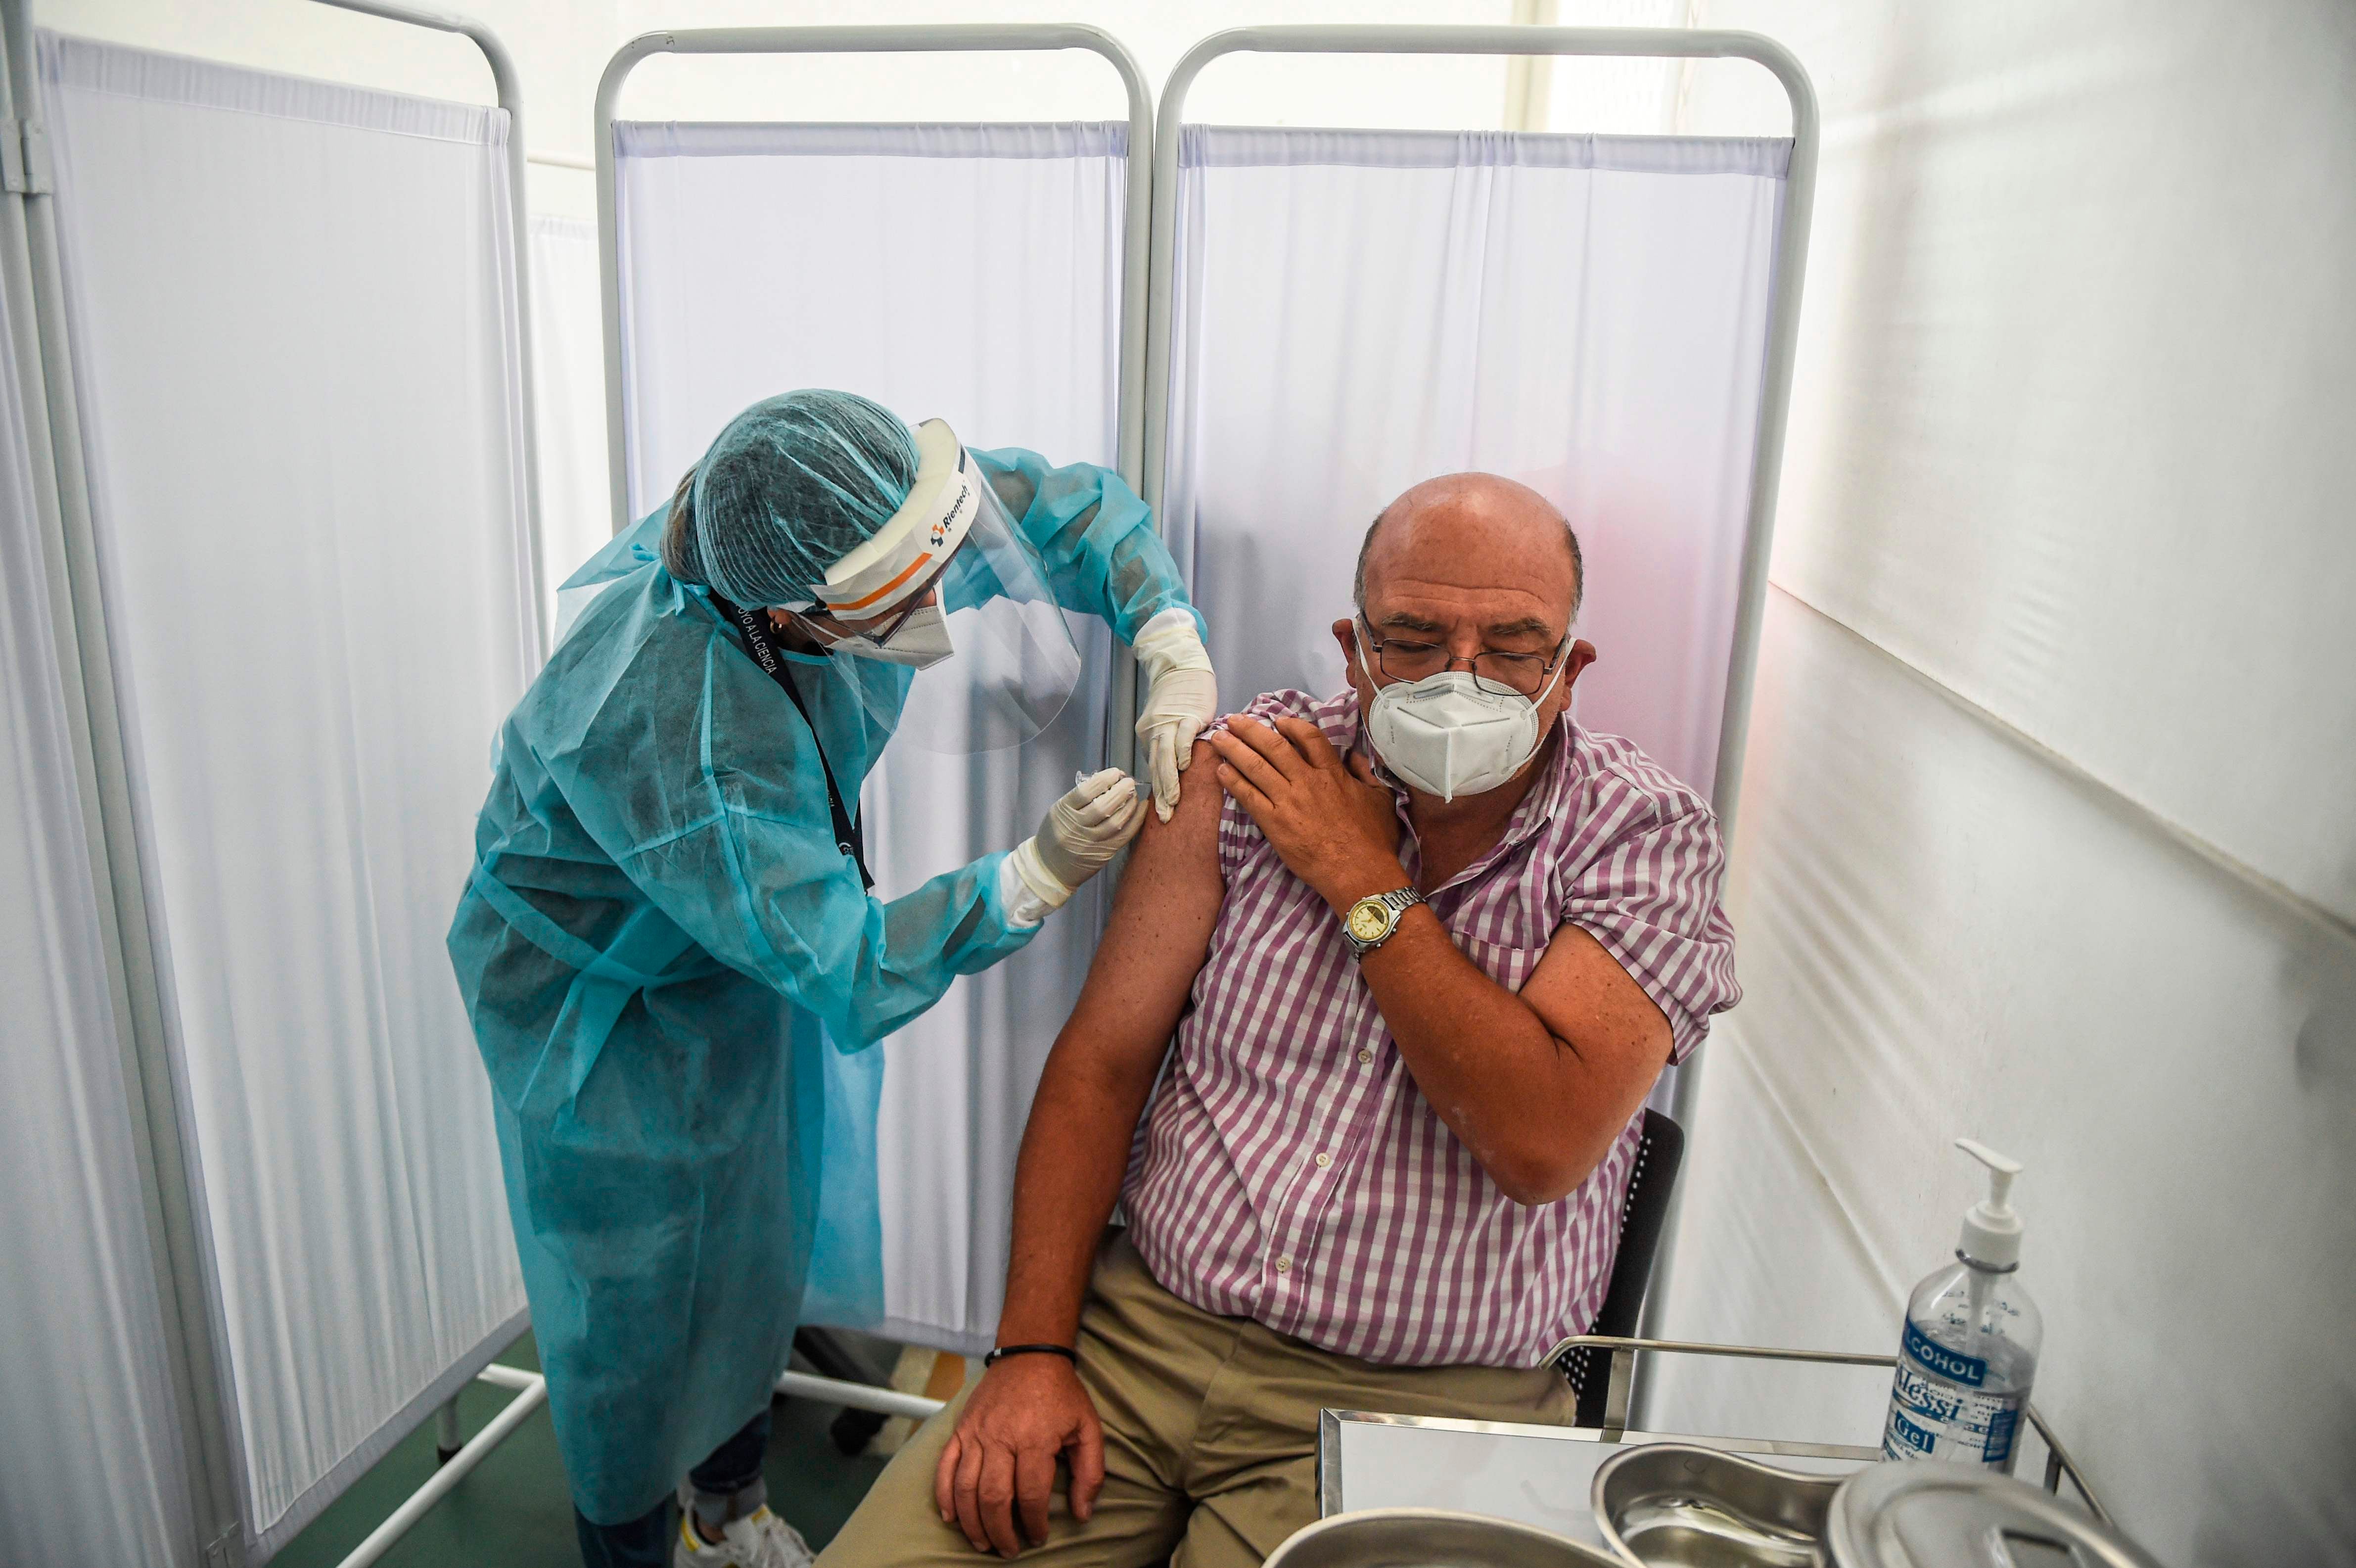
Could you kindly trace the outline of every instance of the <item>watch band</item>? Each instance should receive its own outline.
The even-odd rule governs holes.
[[[1343,923],[1343,934],[1356,959],[1361,959],[1387,941],[1396,931],[1405,912],[1416,905],[1427,902],[1423,895],[1411,885],[1360,899],[1353,905]],[[1383,915],[1385,922],[1379,933],[1364,939],[1353,929],[1362,910]]]

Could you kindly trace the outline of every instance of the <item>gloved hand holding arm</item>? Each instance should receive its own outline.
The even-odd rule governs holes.
[[[1158,820],[1170,822],[1180,794],[1179,774],[1187,768],[1195,738],[1217,714],[1215,675],[1190,609],[1176,607],[1158,613],[1141,628],[1133,644],[1141,677],[1149,683],[1135,730],[1144,749],[1143,768],[1151,788]]]
[[[1098,872],[1134,837],[1144,821],[1145,802],[1133,779],[1115,768],[1082,779],[1051,808],[1038,832],[1020,844],[1002,864],[1001,886],[1010,876],[1017,886],[1007,889],[1006,907],[1009,924],[1034,923],[1067,901],[1077,888]]]
[[[1203,641],[1203,622],[1189,603],[1175,564],[1152,527],[1151,511],[1115,473],[1091,464],[1051,467],[1037,455],[1017,447],[975,453],[1001,499],[1042,555],[1052,588],[1065,607],[1101,616],[1135,650],[1148,685],[1137,731],[1147,750],[1143,768],[1161,820],[1170,820],[1194,736],[1216,714],[1216,684]]]

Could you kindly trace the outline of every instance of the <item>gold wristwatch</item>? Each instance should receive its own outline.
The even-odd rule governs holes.
[[[1363,897],[1352,905],[1343,920],[1343,934],[1359,961],[1384,943],[1394,934],[1406,910],[1427,900],[1412,885],[1377,895]]]

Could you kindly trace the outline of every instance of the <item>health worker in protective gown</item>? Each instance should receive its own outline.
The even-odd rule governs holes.
[[[552,1412],[588,1563],[790,1567],[808,1549],[765,1505],[760,1478],[770,1394],[806,1294],[822,1189],[873,1187],[873,1096],[842,1089],[841,1065],[929,1007],[956,978],[1008,958],[1135,833],[1148,801],[1117,769],[1080,780],[1030,837],[886,902],[872,896],[856,808],[885,742],[961,754],[1018,746],[1055,717],[1080,675],[1064,609],[1097,614],[1136,649],[1150,691],[1140,725],[1155,804],[1167,816],[1196,732],[1214,716],[1215,687],[1197,618],[1143,505],[1113,473],[1087,465],[1054,468],[1028,451],[970,451],[938,420],[912,429],[876,403],[842,392],[805,390],[757,403],[725,427],[667,506],[620,536],[564,585],[571,625],[504,727],[449,948],[493,1086],[507,1188]],[[668,1509],[684,1477],[694,1492],[675,1530]]]

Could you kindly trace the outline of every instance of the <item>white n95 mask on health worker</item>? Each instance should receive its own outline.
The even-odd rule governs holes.
[[[1560,674],[1560,665],[1536,698],[1483,687],[1470,671],[1446,671],[1412,682],[1395,682],[1376,691],[1366,720],[1368,738],[1384,765],[1407,785],[1446,800],[1494,789],[1510,780],[1535,755],[1540,737],[1538,709]]]
[[[954,649],[947,618],[938,603],[920,607],[881,639],[862,635],[845,638],[832,644],[830,650],[925,671],[953,656]]]

